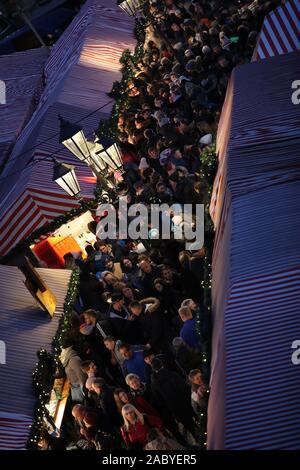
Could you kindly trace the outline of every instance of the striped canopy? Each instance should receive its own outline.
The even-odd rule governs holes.
[[[211,387],[208,415],[208,449],[242,450],[299,449],[300,435],[300,379],[299,368],[292,363],[292,342],[300,338],[300,246],[299,242],[300,220],[300,164],[299,106],[292,105],[290,84],[300,76],[300,51],[235,68],[230,81],[218,131],[217,148],[219,163],[210,209],[216,230],[212,269],[213,335]]]
[[[58,142],[59,126],[58,113],[71,122],[80,122],[87,137],[92,140],[92,131],[97,128],[100,120],[109,117],[113,103],[106,94],[111,90],[113,82],[121,78],[119,59],[124,49],[134,47],[133,28],[132,19],[128,18],[118,7],[107,0],[88,0],[79,13],[53,48],[44,69],[45,85],[37,108],[16,143],[4,171],[1,175],[0,196],[0,238],[0,256],[4,255],[17,243],[25,239],[33,228],[39,228],[52,218],[62,214],[69,208],[77,207],[78,203],[69,196],[57,185],[52,182],[52,162],[32,164],[48,155],[56,155],[59,160],[75,165],[83,197],[92,198],[95,187],[95,179],[90,169],[67,150]],[[24,218],[19,217],[19,208],[29,206],[29,210],[22,212]],[[43,193],[47,202],[47,208],[41,198]]]
[[[29,425],[32,424],[35,400],[32,388],[32,376],[37,360],[36,352],[42,348],[51,351],[51,344],[58,327],[61,317],[71,271],[70,270],[38,269],[39,273],[55,296],[57,303],[56,312],[53,318],[39,308],[24,285],[24,275],[15,267],[0,265],[1,316],[1,339],[6,345],[6,364],[0,364],[0,450],[19,450],[24,449],[29,435]]]
[[[0,79],[4,82],[6,90],[6,103],[0,103],[0,169],[9,156],[17,138],[24,127],[30,118],[39,100],[43,87],[42,73],[48,53],[46,48],[39,48],[24,52],[20,52],[9,55],[0,56]]]
[[[289,0],[266,16],[252,60],[254,61],[264,59],[278,55],[284,54],[295,51],[300,50],[300,0]]]

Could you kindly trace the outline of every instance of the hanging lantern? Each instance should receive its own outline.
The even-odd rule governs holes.
[[[140,0],[118,0],[118,6],[126,13],[131,16],[135,16],[136,13],[140,11],[142,3]]]
[[[76,175],[74,166],[65,164],[64,163],[56,162],[53,169],[53,181],[57,183],[69,196],[78,198],[80,195],[80,187]]]
[[[60,124],[60,137],[59,141],[74,155],[81,161],[87,161],[90,157],[90,153],[87,140],[81,127],[66,120],[59,116]]]
[[[105,161],[99,156],[100,153],[103,149],[102,145],[97,142],[88,142],[88,144],[90,152],[91,157],[90,155],[91,166],[95,168],[95,169],[98,173],[102,174],[106,171],[107,167],[107,165]]]
[[[117,143],[111,139],[106,137],[99,139],[96,143],[102,147],[101,149],[97,150],[96,154],[108,165],[108,167],[114,170],[123,170],[123,163],[120,149]]]

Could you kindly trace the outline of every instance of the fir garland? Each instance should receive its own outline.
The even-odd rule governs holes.
[[[49,403],[50,395],[53,385],[55,372],[59,362],[59,357],[61,350],[62,344],[66,335],[70,329],[70,322],[74,304],[77,296],[80,271],[78,267],[72,271],[64,304],[64,313],[60,320],[57,332],[52,343],[52,354],[43,349],[37,352],[38,360],[35,371],[33,373],[33,388],[37,401],[35,408],[33,423],[30,427],[30,434],[27,443],[27,449],[37,449],[38,442],[40,441],[44,423],[44,417],[49,414],[45,406]]]
[[[114,99],[115,103],[113,107],[112,112],[109,119],[100,121],[98,129],[99,134],[113,138],[118,141],[119,140],[118,123],[118,118],[121,110],[130,108],[131,99],[127,93],[130,81],[134,79],[137,63],[142,59],[144,52],[145,28],[146,20],[142,18],[135,20],[135,25],[134,34],[137,42],[133,55],[129,49],[124,50],[119,61],[122,66],[121,73],[122,71],[122,79],[113,83],[112,90],[108,94],[109,97]]]
[[[72,323],[70,323],[74,305],[77,297],[79,280],[80,268],[75,268],[72,272],[68,287],[68,289],[64,304],[64,313],[60,320],[60,323],[56,334],[54,338],[52,343],[52,347],[56,365],[59,363],[59,356],[61,352],[62,345],[66,335],[70,329]]]
[[[33,373],[33,387],[37,402],[35,408],[33,423],[30,427],[30,434],[27,443],[27,449],[37,449],[37,445],[40,440],[43,427],[44,419],[47,413],[46,405],[49,401],[53,382],[53,375],[55,371],[54,359],[52,354],[43,349],[37,352],[38,360],[35,371]]]

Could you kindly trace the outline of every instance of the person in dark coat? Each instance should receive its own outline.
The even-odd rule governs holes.
[[[172,325],[176,332],[179,332],[181,325],[180,320],[178,316],[178,310],[181,304],[183,297],[181,293],[173,288],[169,283],[161,278],[157,278],[154,282],[154,287],[156,291],[156,296],[160,302],[160,306],[161,312],[165,315],[167,319],[169,324]]]
[[[139,265],[142,272],[141,281],[143,289],[145,295],[152,296],[155,294],[155,290],[153,285],[154,281],[157,277],[160,277],[160,270],[157,266],[153,266],[150,261],[150,260],[145,258],[141,261],[140,261]]]
[[[109,365],[110,355],[103,342],[103,337],[110,333],[110,329],[107,320],[102,321],[94,310],[90,309],[83,313],[84,323],[81,324],[80,331],[89,347],[89,351],[86,358],[92,360],[96,365],[102,376],[110,380],[112,376],[111,374]]]
[[[170,344],[175,334],[160,310],[160,303],[158,299],[149,297],[149,298],[141,300],[141,302],[135,301],[130,304],[129,309],[135,317],[134,323],[138,325],[144,334],[146,341],[156,353],[163,353],[172,355]]]
[[[120,265],[123,272],[125,276],[126,282],[129,282],[133,287],[137,289],[141,289],[142,287],[141,279],[139,275],[140,274],[139,269],[133,262],[131,258],[127,257],[123,257],[120,261]]]
[[[136,331],[132,322],[133,318],[125,306],[124,298],[122,294],[118,293],[114,293],[111,298],[112,303],[110,308],[109,315],[110,323],[112,327],[112,335],[117,338],[124,342],[131,344],[138,344],[142,341],[138,334],[138,331]]]
[[[153,372],[151,378],[151,389],[157,401],[160,401],[169,411],[173,416],[177,422],[181,423],[196,439],[198,438],[196,426],[194,420],[195,416],[191,404],[190,396],[191,392],[185,380],[180,375],[175,372],[165,369],[160,359],[156,358],[152,361],[152,366]]]
[[[199,269],[198,265],[199,259],[193,260],[187,251],[182,251],[179,256],[179,260],[181,265],[181,277],[186,295],[193,299],[197,302],[201,302],[203,295],[203,290],[201,284],[203,277],[199,280],[198,272],[196,276],[197,269]],[[195,269],[196,264],[197,268]]]
[[[179,274],[173,270],[170,266],[166,265],[164,265],[161,270],[161,276],[164,281],[177,292],[181,292],[183,288],[182,280],[181,279]]]
[[[100,355],[103,360],[109,360],[109,356],[108,352],[103,343],[103,338],[110,334],[110,327],[108,319],[104,319],[98,315],[96,311],[92,309],[87,309],[83,314],[84,321],[84,325],[91,327],[92,329],[90,334],[85,334],[87,340],[91,348],[92,348]],[[81,324],[80,330],[83,331],[83,328]]]
[[[84,266],[80,274],[79,281],[79,286],[78,291],[81,299],[83,303],[85,309],[90,309],[101,310],[105,309],[105,303],[102,298],[102,295],[104,291],[103,285],[99,281],[94,275],[90,273],[88,267]]]
[[[184,342],[181,337],[174,338],[172,343],[175,354],[176,361],[179,365],[185,372],[187,374],[193,369],[201,367],[202,363],[202,356],[200,352],[196,349],[192,349]]]
[[[85,430],[84,435],[85,439],[89,442],[92,442],[95,450],[109,451],[114,450],[120,448],[118,441],[115,436],[108,432],[107,431],[99,430],[95,427],[91,427]]]
[[[146,348],[143,353],[144,359],[145,365],[146,363],[145,369],[145,373],[146,383],[149,387],[151,383],[151,376],[153,372],[152,367],[152,363],[155,358],[159,358],[163,364],[166,369],[176,372],[180,375],[185,376],[185,371],[176,360],[176,359],[164,354],[155,355],[154,351],[150,348]]]
[[[95,393],[95,399],[98,399],[99,404],[107,420],[111,422],[115,427],[120,426],[122,421],[118,412],[114,397],[114,388],[107,385],[102,378],[96,378],[93,382],[92,388]]]

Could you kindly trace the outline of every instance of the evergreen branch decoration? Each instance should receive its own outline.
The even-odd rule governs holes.
[[[67,293],[64,304],[64,313],[60,320],[60,323],[56,334],[53,340],[52,345],[56,365],[58,365],[60,355],[63,342],[72,324],[70,323],[74,305],[77,297],[79,280],[80,268],[75,268],[72,272],[68,287]]]
[[[71,326],[70,322],[74,304],[77,298],[80,268],[75,268],[72,272],[69,282],[66,296],[64,304],[64,312],[60,320],[57,331],[52,343],[52,354],[43,349],[37,352],[38,360],[33,376],[33,389],[37,400],[35,408],[33,423],[30,427],[30,434],[27,443],[27,449],[36,450],[42,434],[44,423],[44,417],[49,415],[45,405],[49,403],[50,395],[53,385],[55,372],[59,362],[59,358],[63,341]]]

